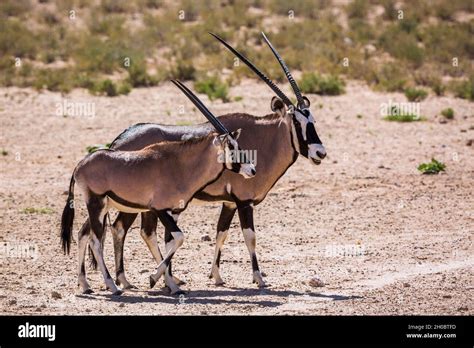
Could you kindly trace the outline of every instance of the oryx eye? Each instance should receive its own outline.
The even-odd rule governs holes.
[[[304,116],[309,117],[309,110],[305,109],[303,110],[302,111],[302,112]]]

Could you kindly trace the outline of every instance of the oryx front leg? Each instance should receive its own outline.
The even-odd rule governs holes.
[[[211,272],[209,278],[214,278],[216,286],[225,284],[220,275],[220,262],[222,247],[227,237],[229,228],[233,217],[237,208],[233,205],[223,203],[217,227],[216,242],[214,257],[212,265]]]
[[[102,273],[107,289],[111,291],[115,295],[119,295],[123,292],[117,288],[105,264],[103,256],[101,242],[104,231],[105,219],[106,211],[104,198],[95,195],[91,193],[87,203],[87,207],[89,214],[89,219],[92,231],[89,243],[100,270]]]
[[[238,209],[241,226],[245,242],[249,252],[252,266],[253,276],[253,282],[258,284],[258,287],[265,287],[266,285],[262,277],[261,273],[259,269],[257,258],[255,250],[256,244],[256,237],[253,220],[253,206],[250,204],[239,207]]]
[[[120,212],[115,221],[111,227],[113,238],[115,261],[116,279],[115,283],[118,285],[122,285],[123,289],[136,289],[137,287],[128,282],[125,275],[124,262],[124,246],[126,235],[133,222],[138,214],[126,213]]]
[[[176,251],[183,243],[184,239],[184,235],[177,225],[172,217],[165,211],[157,211],[156,213],[158,217],[165,227],[165,241],[167,245],[167,249],[166,254],[162,262],[158,265],[157,272],[150,276],[150,287],[153,288],[157,281],[165,272],[170,264],[171,260],[174,255]],[[170,288],[173,293],[180,292],[180,290],[176,285],[172,279],[168,270],[168,274],[165,278],[165,281]]]

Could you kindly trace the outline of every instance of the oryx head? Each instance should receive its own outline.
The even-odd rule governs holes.
[[[224,164],[225,168],[241,175],[245,178],[251,178],[255,176],[256,172],[255,164],[251,162],[239,146],[237,140],[241,134],[241,129],[230,133],[223,124],[214,116],[194,93],[178,80],[171,80],[194,104],[198,108],[214,127],[218,132],[213,141],[213,145],[219,148],[218,151],[219,155],[217,160]]]
[[[281,57],[264,34],[262,33],[264,39],[279,62],[298,100],[295,106],[288,97],[266,76],[245,57],[217,35],[210,33],[248,66],[253,71],[273,90],[284,105],[288,108],[286,112],[292,117],[292,131],[297,140],[297,150],[300,154],[309,159],[315,164],[320,164],[322,159],[326,158],[326,151],[316,131],[315,120],[310,109],[310,103],[308,98],[302,95],[298,86],[285,63]],[[272,110],[276,112],[283,113],[282,105],[278,103],[278,100],[272,99]]]

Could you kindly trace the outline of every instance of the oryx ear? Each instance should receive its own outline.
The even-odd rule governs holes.
[[[227,139],[227,134],[221,134],[223,135],[218,135],[214,138],[213,143],[214,146],[219,147],[223,145]]]
[[[279,98],[275,96],[274,96],[271,101],[271,110],[274,112],[280,113],[281,112],[284,110],[285,106],[282,100]]]
[[[238,129],[235,131],[231,133],[232,138],[236,140],[239,138],[242,130],[240,127],[239,129]]]
[[[310,103],[309,99],[305,96],[302,97],[304,102],[304,106],[305,108],[309,108],[310,107]]]

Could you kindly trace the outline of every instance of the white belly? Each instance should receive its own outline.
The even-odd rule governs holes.
[[[146,212],[150,210],[148,209],[144,209],[129,207],[121,204],[115,201],[109,197],[107,197],[107,204],[108,208],[112,207],[118,210],[119,211],[127,213],[137,213]]]

